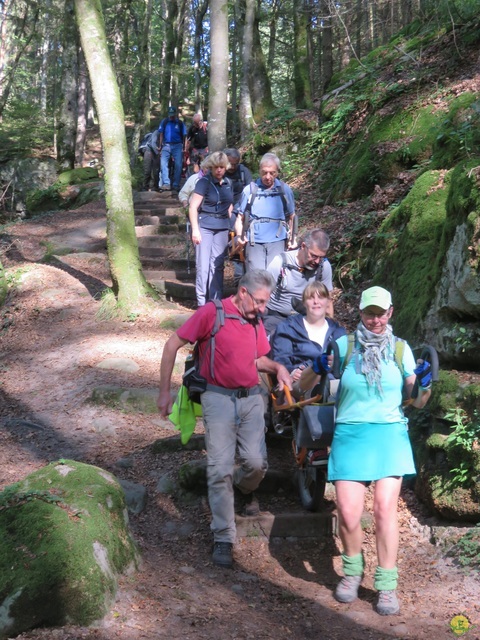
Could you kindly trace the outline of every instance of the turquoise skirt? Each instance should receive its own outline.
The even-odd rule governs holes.
[[[407,425],[403,423],[383,424],[365,424],[337,424],[336,426],[328,462],[328,480],[332,482],[339,480],[364,481],[368,482],[391,476],[400,476],[416,474],[412,449],[409,438]]]

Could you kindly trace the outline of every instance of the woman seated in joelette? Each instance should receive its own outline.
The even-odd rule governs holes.
[[[302,296],[302,301],[306,309],[306,317],[300,314],[292,315],[278,325],[272,340],[272,347],[271,356],[273,360],[284,365],[291,374],[292,382],[296,382],[300,378],[302,371],[313,363],[325,350],[329,342],[347,334],[345,329],[332,319],[325,316],[330,300],[330,293],[323,283],[316,281],[307,285]]]

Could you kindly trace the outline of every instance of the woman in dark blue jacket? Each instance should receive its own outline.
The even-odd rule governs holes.
[[[202,306],[209,300],[223,297],[223,280],[231,213],[233,208],[233,192],[230,180],[225,177],[225,172],[229,164],[228,158],[224,152],[213,152],[203,161],[201,167],[205,175],[197,181],[189,202],[189,215],[192,241],[195,247],[196,255],[196,292],[198,307]]]
[[[284,365],[290,373],[294,382],[300,378],[301,371],[312,364],[313,360],[322,354],[330,341],[335,340],[346,334],[345,328],[330,318],[325,316],[330,298],[329,290],[319,280],[307,285],[303,293],[302,300],[306,308],[306,316],[298,314],[289,317],[278,325],[272,341],[272,351],[271,356],[273,360]]]

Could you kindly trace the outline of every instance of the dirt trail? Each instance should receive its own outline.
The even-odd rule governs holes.
[[[160,309],[134,322],[98,321],[99,303],[91,294],[110,284],[103,254],[80,253],[68,257],[69,273],[56,264],[38,264],[51,238],[77,234],[99,222],[104,214],[101,204],[11,225],[3,242],[11,245],[4,262],[10,275],[17,274],[18,282],[0,316],[0,481],[2,488],[52,460],[67,456],[98,465],[148,488],[149,499],[145,512],[131,517],[131,525],[143,556],[143,566],[137,574],[122,579],[116,603],[97,629],[72,628],[34,630],[19,638],[98,639],[176,638],[213,640],[263,638],[277,640],[319,638],[338,640],[409,638],[441,640],[456,637],[449,625],[453,617],[464,613],[472,624],[480,624],[480,587],[477,575],[463,575],[429,542],[430,528],[435,522],[427,517],[409,489],[404,491],[400,506],[401,548],[399,560],[401,615],[384,619],[373,612],[374,532],[366,531],[367,572],[358,602],[341,606],[331,597],[340,569],[338,542],[334,537],[301,540],[254,537],[240,539],[235,549],[235,570],[220,570],[212,565],[208,504],[203,494],[183,503],[157,489],[167,477],[175,479],[176,470],[185,461],[203,458],[201,450],[155,455],[150,446],[154,440],[172,436],[171,424],[155,415],[130,414],[90,403],[91,389],[104,384],[155,389],[162,346],[169,334],[158,327],[165,314],[186,311]],[[295,493],[261,494],[261,508],[274,514],[300,509]],[[116,357],[132,359],[139,367],[135,373],[98,368],[99,362]],[[289,465],[289,447],[271,449],[271,465]],[[480,627],[472,626],[464,636],[470,640],[480,637]]]

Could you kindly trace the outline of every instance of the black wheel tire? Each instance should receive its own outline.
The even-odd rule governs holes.
[[[302,506],[307,510],[312,512],[316,512],[320,511],[323,505],[326,485],[326,470],[319,467],[315,467],[310,465],[306,465],[298,469],[298,473],[297,477],[299,493]]]

